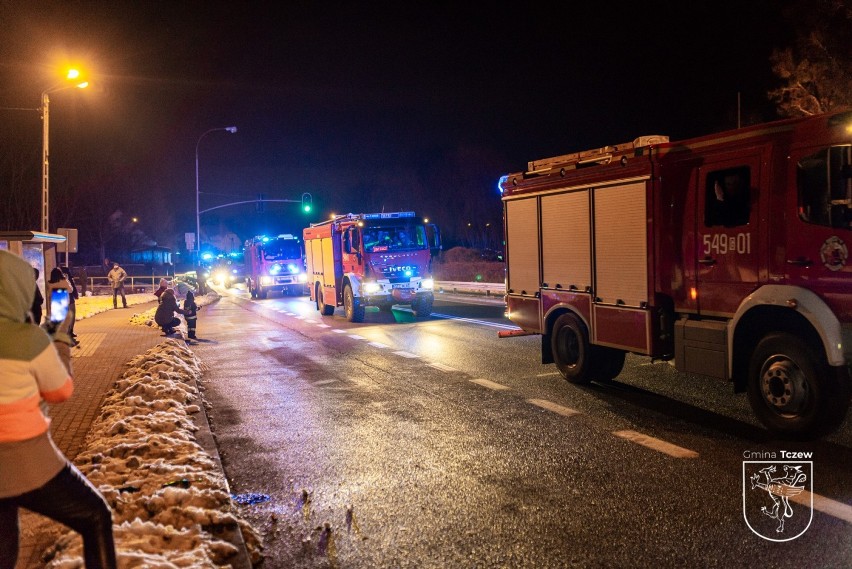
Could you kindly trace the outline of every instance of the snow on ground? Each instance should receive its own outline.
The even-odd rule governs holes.
[[[195,433],[198,429],[192,418],[201,412],[197,382],[201,375],[199,359],[181,341],[169,339],[129,362],[129,367],[105,399],[100,416],[93,423],[84,448],[74,463],[103,494],[113,511],[114,533],[120,569],[220,568],[237,553],[236,547],[221,537],[229,531],[240,531],[253,564],[260,563],[262,546],[258,532],[238,514],[229,494],[227,484],[213,458],[196,442]],[[83,569],[82,542],[76,533],[68,532],[56,541],[47,569]]]
[[[108,310],[113,310],[112,301],[112,295],[103,295],[101,296],[81,296],[76,302],[76,320],[84,319]],[[154,319],[156,306],[142,312],[131,312],[129,316],[131,324],[155,327]],[[126,295],[128,307],[157,301],[153,293],[134,293]],[[205,295],[195,297],[198,306],[203,307],[221,298],[219,294],[212,290]],[[177,300],[182,305],[183,297]],[[180,328],[186,327],[184,322]]]

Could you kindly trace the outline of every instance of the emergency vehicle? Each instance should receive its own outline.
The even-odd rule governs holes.
[[[440,236],[435,224],[427,224],[413,212],[354,214],[339,215],[324,222],[313,224],[303,231],[311,296],[322,315],[332,315],[336,306],[343,306],[347,320],[354,322],[363,322],[366,306],[371,305],[389,311],[394,304],[410,305],[416,316],[428,316],[432,312],[433,300],[432,256],[440,249]]]
[[[245,241],[244,255],[246,271],[245,281],[252,298],[265,299],[270,291],[277,291],[286,294],[307,294],[306,277],[302,246],[299,239],[291,234],[281,234],[276,237],[258,236]]]
[[[564,378],[575,383],[612,379],[621,372],[627,352],[673,361],[678,370],[728,380],[736,392],[746,392],[755,416],[770,430],[781,436],[812,437],[831,432],[842,422],[850,402],[849,364],[852,357],[852,271],[848,248],[852,237],[852,110],[780,121],[675,142],[661,136],[641,137],[631,142],[529,162],[526,170],[500,178],[506,239],[508,317],[527,333],[542,334],[542,363],[555,363]]]

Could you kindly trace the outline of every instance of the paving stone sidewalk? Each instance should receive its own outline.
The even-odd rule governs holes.
[[[81,347],[72,349],[75,390],[72,397],[66,402],[50,407],[52,437],[57,445],[69,459],[73,460],[82,449],[86,436],[99,412],[106,394],[127,368],[125,364],[134,357],[161,343],[164,339],[159,329],[131,324],[130,319],[134,314],[146,311],[153,306],[153,302],[124,308],[112,309],[79,321],[74,325]],[[63,526],[36,514],[22,510],[20,518],[21,544],[17,569],[35,569],[45,566],[40,557],[51,545],[58,530],[66,531]]]

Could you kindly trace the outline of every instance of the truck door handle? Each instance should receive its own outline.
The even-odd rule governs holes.
[[[795,265],[805,267],[807,267],[813,264],[813,261],[810,259],[802,257],[799,257],[795,259],[787,259],[787,264]]]
[[[697,261],[699,264],[708,265],[714,265],[718,262],[716,260],[710,257],[706,257]]]

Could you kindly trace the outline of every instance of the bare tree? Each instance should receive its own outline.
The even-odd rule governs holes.
[[[769,98],[777,104],[779,113],[788,116],[805,116],[829,111],[838,108],[852,105],[852,12],[852,3],[848,0],[809,0],[796,3],[788,10],[787,17],[795,22],[799,31],[794,46],[773,51],[770,59],[773,71],[785,84],[769,92]]]

